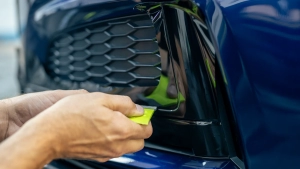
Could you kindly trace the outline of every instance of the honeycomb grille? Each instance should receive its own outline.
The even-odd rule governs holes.
[[[89,25],[68,32],[55,38],[51,46],[50,55],[47,65],[47,70],[51,77],[57,80],[61,80],[73,82],[90,82],[104,86],[154,86],[158,85],[159,79],[161,73],[160,66],[160,57],[158,53],[158,47],[155,35],[155,31],[151,21],[147,15],[140,15],[117,19]]]

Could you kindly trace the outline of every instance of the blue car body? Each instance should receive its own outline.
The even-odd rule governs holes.
[[[220,66],[227,96],[227,102],[231,109],[229,120],[232,126],[231,131],[235,137],[234,142],[236,149],[240,153],[238,162],[231,158],[218,159],[207,157],[197,157],[149,148],[145,148],[141,151],[133,154],[125,155],[119,159],[115,159],[104,164],[89,162],[80,163],[78,168],[104,166],[115,168],[204,168],[218,169],[245,168],[251,169],[270,168],[298,168],[300,148],[299,144],[300,136],[300,125],[299,121],[300,117],[300,82],[299,78],[300,66],[299,52],[300,42],[300,2],[296,0],[196,0],[192,2],[204,15],[216,53],[216,58]],[[144,3],[166,4],[170,1],[157,1],[103,0],[36,0],[31,7],[25,32],[24,45],[26,50],[24,63],[20,63],[20,80],[21,86],[26,86],[31,76],[39,77],[37,73],[39,69],[28,69],[24,64],[43,65],[47,64],[47,57],[51,41],[61,32],[77,26],[109,19],[145,13],[134,9],[137,4]],[[73,167],[78,162],[55,161],[48,165],[64,168]]]

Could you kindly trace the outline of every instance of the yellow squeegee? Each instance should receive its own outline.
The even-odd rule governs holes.
[[[156,107],[149,107],[143,106],[144,110],[144,115],[135,117],[130,117],[129,119],[136,123],[143,125],[148,125],[156,109]]]

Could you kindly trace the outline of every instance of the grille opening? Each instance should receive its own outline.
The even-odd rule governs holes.
[[[46,71],[56,82],[61,81],[68,81],[75,84],[84,82],[93,83],[96,85],[116,87],[151,86],[157,86],[159,82],[159,78],[161,74],[160,61],[160,57],[154,28],[150,19],[147,15],[137,15],[86,25],[63,33],[55,38],[50,46],[49,55],[46,65]]]

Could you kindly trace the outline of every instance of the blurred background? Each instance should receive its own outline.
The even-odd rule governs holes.
[[[20,93],[17,78],[17,51],[21,49],[21,35],[25,27],[28,9],[28,1],[24,0],[0,0],[0,60],[0,99],[16,96]]]

